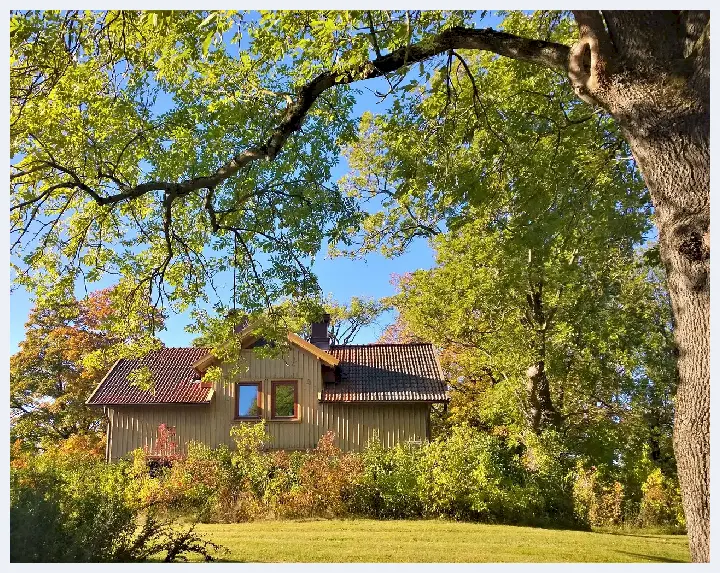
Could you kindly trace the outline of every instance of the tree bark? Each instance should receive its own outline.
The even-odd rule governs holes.
[[[709,120],[709,12],[608,12],[577,12],[576,17],[580,30],[580,39],[571,52],[569,74],[579,97],[605,109],[620,123],[651,195],[659,236],[661,257],[665,266],[675,322],[676,343],[679,351],[674,446],[693,561],[709,562],[709,256]]]
[[[541,360],[529,367],[526,374],[527,378],[527,392],[529,404],[529,420],[532,430],[538,434],[548,427],[556,427],[560,425],[561,419],[559,414],[553,404],[550,392],[550,387],[545,368],[544,361]]]
[[[545,363],[547,347],[547,334],[551,316],[554,311],[546,312],[543,295],[544,283],[542,278],[531,279],[533,271],[533,264],[537,265],[537,261],[533,261],[533,252],[529,251],[528,261],[529,289],[526,295],[527,304],[524,323],[534,334],[532,346],[536,361],[526,370],[527,383],[526,388],[528,403],[528,420],[533,431],[538,434],[548,427],[558,427],[561,422],[561,417],[553,402],[550,390],[550,385],[545,367]]]

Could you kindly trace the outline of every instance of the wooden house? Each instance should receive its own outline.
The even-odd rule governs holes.
[[[323,322],[313,324],[310,342],[289,333],[289,350],[278,358],[259,358],[251,347],[257,341],[246,331],[237,335],[248,369],[230,384],[221,382],[210,384],[203,381],[202,374],[216,360],[208,348],[163,348],[141,359],[121,359],[114,365],[87,401],[90,405],[104,407],[108,420],[106,457],[108,461],[118,460],[136,448],[153,447],[160,423],[174,428],[178,447],[185,451],[189,440],[200,441],[214,448],[223,443],[233,447],[230,430],[234,424],[264,420],[271,439],[269,447],[277,449],[302,450],[313,448],[325,431],[332,430],[341,449],[355,451],[362,450],[375,433],[386,448],[403,441],[423,440],[430,438],[430,410],[433,403],[447,403],[447,388],[432,345],[425,344],[330,345],[327,333],[329,318],[326,314]],[[147,366],[153,375],[153,390],[144,390],[130,383],[128,375],[140,366]]]

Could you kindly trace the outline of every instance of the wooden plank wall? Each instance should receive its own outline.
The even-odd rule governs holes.
[[[270,384],[272,380],[298,379],[299,421],[273,421],[266,418],[266,428],[272,439],[270,447],[278,449],[312,449],[327,430],[335,431],[338,446],[347,451],[360,451],[376,432],[383,446],[390,447],[399,442],[425,439],[428,434],[428,404],[401,403],[355,404],[320,403],[318,397],[322,385],[320,363],[316,357],[300,349],[292,348],[285,357],[278,359],[259,359],[249,350],[246,355],[247,372],[239,377],[238,381],[261,381],[263,415],[269,419],[270,405]],[[221,444],[235,445],[230,436],[234,415],[235,386],[216,383],[214,396],[210,404],[119,407],[109,408],[110,429],[108,453],[110,460],[117,460],[138,447],[151,446],[157,437],[157,427],[162,423],[176,428],[177,441],[183,452],[187,452],[187,443],[192,440],[203,442],[214,448]]]

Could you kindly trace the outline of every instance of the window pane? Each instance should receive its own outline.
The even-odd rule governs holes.
[[[260,417],[260,410],[257,399],[258,399],[258,387],[254,385],[237,386],[238,406],[238,413],[240,417]]]
[[[295,414],[295,397],[294,384],[284,384],[280,385],[275,385],[274,390],[275,394],[274,398],[275,412],[275,416],[282,417],[293,417]]]

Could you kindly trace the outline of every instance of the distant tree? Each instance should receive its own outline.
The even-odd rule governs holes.
[[[25,338],[19,345],[20,349],[10,360],[11,441],[20,440],[24,446],[33,447],[42,442],[64,440],[76,435],[98,434],[104,432],[102,411],[88,407],[85,402],[115,360],[157,343],[149,333],[151,324],[145,323],[146,335],[129,337],[123,332],[127,317],[123,312],[123,294],[110,288],[92,293],[84,300],[69,299],[36,307],[31,311],[26,326]],[[162,324],[162,318],[155,310],[149,309],[150,314],[145,316],[156,329]]]
[[[402,314],[398,314],[393,322],[388,324],[381,334],[377,341],[378,343],[393,344],[400,344],[428,342],[422,339],[412,331],[410,326],[404,318]],[[398,287],[403,281],[406,282],[411,279],[411,273],[403,275],[393,275],[392,282]],[[386,299],[386,304],[391,305],[390,301]]]
[[[310,337],[310,323],[321,320],[324,313],[330,314],[328,335],[332,344],[349,344],[363,328],[376,324],[381,314],[387,310],[387,305],[382,301],[368,297],[352,296],[348,302],[341,302],[329,295],[324,297],[314,297],[302,300],[289,300],[273,306],[268,310],[252,314],[231,311],[218,315],[202,312],[195,312],[196,320],[190,329],[201,334],[192,342],[196,346],[216,346],[229,336],[231,332],[252,325],[270,335],[276,335],[274,342],[281,344],[282,340],[276,336],[285,332],[292,332],[306,338]]]
[[[387,308],[382,301],[366,297],[353,296],[347,303],[341,303],[330,297],[325,298],[322,303],[322,307],[330,316],[330,322],[328,332],[332,344],[340,345],[351,343],[362,329],[377,323],[380,316]]]

